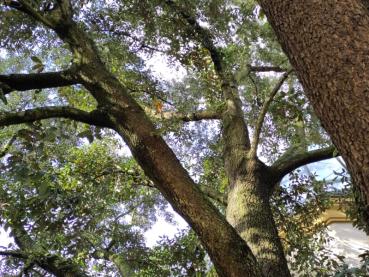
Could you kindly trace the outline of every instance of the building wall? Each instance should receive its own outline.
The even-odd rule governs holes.
[[[366,250],[369,250],[369,238],[364,232],[353,227],[352,222],[331,222],[328,226],[329,234],[333,239],[329,243],[328,247],[336,254],[341,255],[346,257],[346,262],[351,266],[357,266],[361,259],[357,256],[361,254]]]

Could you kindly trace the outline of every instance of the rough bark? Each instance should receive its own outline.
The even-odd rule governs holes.
[[[290,275],[283,249],[273,217],[269,202],[274,186],[274,182],[272,174],[264,164],[256,160],[246,162],[246,170],[242,176],[240,173],[235,181],[231,186],[228,196],[228,204],[226,212],[227,219],[242,237],[247,242],[262,268],[263,276],[290,276]]]
[[[355,186],[360,192],[363,202],[364,218],[369,222],[369,124],[369,54],[369,12],[365,5],[368,1],[354,0],[329,0],[307,1],[271,0],[261,0],[259,1],[281,44],[296,72],[313,107],[323,126],[331,136],[333,142],[346,162]]]

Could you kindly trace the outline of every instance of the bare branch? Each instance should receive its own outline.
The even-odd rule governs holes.
[[[13,91],[23,91],[35,89],[53,88],[57,87],[68,86],[78,84],[78,81],[74,74],[74,70],[64,70],[66,71],[54,72],[37,73],[23,74],[18,74],[0,75],[0,88],[3,92],[3,94],[7,94]]]
[[[21,251],[0,251],[0,256],[10,256],[15,258],[26,259],[27,259],[28,256],[26,255]]]
[[[9,149],[15,141],[17,137],[17,134],[14,134],[9,141],[5,146],[4,148],[0,153],[0,158],[4,157],[7,153]]]
[[[342,158],[343,157],[337,157],[336,159],[345,170],[347,170],[347,166],[345,162]]]
[[[105,32],[107,32],[118,38],[127,37],[131,39],[133,41],[139,44],[139,48],[134,52],[137,52],[144,48],[145,48],[152,51],[163,53],[167,53],[168,51],[152,46],[146,43],[141,39],[132,35],[132,34],[126,31],[118,30],[116,30],[113,26],[112,28],[106,29],[101,29],[100,27],[100,31]],[[95,27],[99,28],[99,26],[97,26]]]
[[[145,112],[152,117],[153,117],[157,119],[168,120],[177,120],[186,122],[195,121],[206,120],[221,119],[222,115],[220,112],[214,111],[208,111],[206,110],[187,113],[178,112],[170,111],[158,113],[156,110],[146,107],[144,107]]]
[[[291,149],[286,151],[271,167],[271,169],[274,173],[276,180],[280,181],[283,177],[292,171],[304,165],[311,163],[333,158],[338,155],[334,146],[330,146],[332,147],[328,147],[316,150],[308,151],[301,151],[301,148],[296,147],[292,147]]]
[[[248,65],[248,68],[250,72],[287,72],[288,70],[284,68],[277,66],[258,66]]]
[[[97,110],[90,112],[83,111],[72,107],[64,106],[52,106],[48,107],[45,107],[30,109],[18,112],[0,112],[0,126],[5,126],[18,124],[32,122],[45,119],[54,118],[66,118],[89,124],[99,126],[106,127],[110,127],[109,121],[106,117],[105,113]]]
[[[269,96],[264,102],[258,117],[254,133],[250,151],[249,154],[250,158],[252,158],[256,157],[259,140],[261,131],[265,117],[270,105],[273,101],[274,97],[281,87],[292,71],[292,70],[287,71],[289,72],[284,73],[275,86]]]

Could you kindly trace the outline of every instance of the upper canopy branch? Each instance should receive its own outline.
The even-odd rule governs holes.
[[[162,112],[158,113],[156,110],[146,107],[144,107],[145,112],[152,117],[159,119],[166,120],[177,120],[186,122],[195,121],[205,120],[220,119],[222,115],[221,112],[215,111],[210,111],[206,110],[193,112],[187,112],[189,113],[170,111]]]
[[[0,112],[0,126],[6,126],[24,123],[27,123],[45,119],[54,118],[66,118],[89,124],[99,126],[106,127],[110,127],[109,121],[106,117],[104,112],[97,110],[90,112],[83,111],[72,107],[64,106],[52,106],[48,107],[45,107],[30,109],[18,112]]]
[[[250,72],[282,72],[280,73],[289,71],[288,70],[288,69],[283,68],[279,66],[258,66],[248,65],[248,68]]]
[[[0,154],[0,158],[4,157],[7,153],[10,148],[16,140],[17,138],[17,134],[18,136],[19,130],[17,133],[12,136],[5,146],[1,151]]]
[[[272,102],[275,96],[285,81],[288,77],[292,70],[287,71],[289,72],[284,73],[275,86],[269,96],[264,102],[258,117],[252,142],[250,154],[249,153],[250,157],[255,157],[256,155],[261,131],[265,117],[270,105]]]
[[[321,161],[327,159],[332,158],[338,155],[338,154],[335,155],[336,148],[333,146],[311,151],[301,151],[301,148],[297,147],[293,147],[285,152],[277,161],[275,161],[271,168],[275,175],[275,178],[280,181],[284,176],[296,169],[304,165],[315,162]]]
[[[208,30],[200,26],[196,19],[184,10],[179,7],[174,1],[170,0],[166,0],[167,5],[173,8],[173,10],[183,18],[193,29],[199,40],[204,47],[208,50],[210,54],[216,70],[218,74],[223,74],[222,59],[220,54],[216,46],[214,45],[212,35]]]
[[[72,18],[72,12],[71,5],[69,0],[57,0],[55,6],[48,7],[44,5],[43,9],[39,7],[35,7],[35,6],[31,1],[21,0],[15,1],[4,1],[5,5],[20,11],[28,15],[44,25],[53,29],[57,28],[58,25],[63,25],[67,22]]]
[[[35,89],[53,88],[78,84],[78,81],[73,70],[68,70],[56,72],[35,73],[25,74],[18,74],[0,75],[0,88],[3,94],[7,94],[13,91],[23,91]]]

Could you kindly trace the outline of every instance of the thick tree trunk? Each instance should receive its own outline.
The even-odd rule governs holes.
[[[228,196],[228,203],[226,213],[227,219],[231,224],[248,244],[256,258],[262,269],[264,276],[273,276],[277,277],[290,275],[286,260],[273,217],[269,202],[272,189],[272,179],[268,177],[268,168],[260,162],[257,161],[247,162],[247,172],[237,178],[231,186]]]
[[[261,5],[265,12],[283,48],[296,71],[305,91],[324,127],[330,135],[334,143],[345,160],[355,185],[359,189],[364,205],[364,217],[369,223],[369,80],[369,12],[365,5],[369,1],[359,0],[322,0],[314,1],[310,0],[302,1],[278,0],[259,0]]]
[[[267,178],[269,169],[256,158],[249,157],[252,151],[247,126],[244,120],[244,115],[242,109],[242,105],[236,83],[233,76],[227,76],[220,71],[218,74],[223,80],[222,87],[223,96],[226,103],[226,109],[222,116],[223,128],[223,137],[224,143],[223,154],[225,165],[225,170],[229,179],[230,189],[228,196],[228,202],[226,214],[228,220],[241,236],[245,240],[255,256],[264,276],[290,276],[289,270],[287,264],[269,204],[270,196],[272,192],[272,186],[268,186]]]

